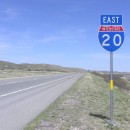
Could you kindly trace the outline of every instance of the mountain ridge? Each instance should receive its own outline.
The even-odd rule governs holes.
[[[13,70],[19,70],[34,71],[54,71],[58,72],[56,71],[61,72],[87,72],[87,70],[79,68],[66,67],[58,66],[60,65],[45,64],[38,64],[24,63],[18,64],[10,62],[4,61],[0,61],[0,70],[4,70],[8,69]]]

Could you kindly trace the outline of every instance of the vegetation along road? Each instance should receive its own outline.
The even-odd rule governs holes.
[[[25,130],[111,130],[109,123],[110,119],[109,118],[110,96],[109,85],[102,77],[87,73],[86,75],[82,77],[66,92],[52,104],[35,119],[26,126]],[[113,130],[130,130],[130,97],[128,93],[124,92],[124,90],[117,88],[119,87],[114,87],[114,119],[116,123],[116,124],[113,128]]]

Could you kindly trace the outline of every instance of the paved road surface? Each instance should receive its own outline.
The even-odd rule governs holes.
[[[43,110],[50,104],[55,100],[65,91],[80,77],[81,77],[81,74],[56,74],[56,75],[36,76],[31,77],[17,78],[0,80],[0,130],[23,130],[23,127],[30,121],[34,118]]]

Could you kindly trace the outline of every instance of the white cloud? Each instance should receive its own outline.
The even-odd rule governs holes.
[[[91,53],[83,55],[85,58],[96,59],[108,59],[110,57],[109,54],[105,53],[92,53],[90,54]]]
[[[82,55],[86,58],[95,59],[110,59],[110,54],[108,53],[93,53],[91,54]],[[113,59],[123,59],[121,60],[125,59],[123,60],[130,59],[130,54],[113,54]]]
[[[61,32],[62,35],[70,38],[78,38],[81,37],[79,38],[86,37],[86,33],[88,33],[88,30],[87,29],[79,28],[70,28],[66,29],[62,31]]]
[[[81,39],[86,38],[86,33],[88,33],[88,31],[84,29],[80,29],[70,28],[68,29],[66,29],[62,30],[55,34],[45,37],[40,40],[39,41],[43,43],[52,43],[57,41],[58,43],[58,41],[66,43],[70,43],[68,44],[72,43],[76,43],[81,41]]]
[[[17,10],[13,8],[7,8],[3,10],[2,9],[0,16],[1,19],[6,20],[10,20],[16,18],[18,16],[19,16],[18,10]]]
[[[4,43],[0,43],[0,48],[8,48],[10,46],[8,44]]]
[[[0,52],[4,52],[9,50],[10,49],[10,45],[6,43],[0,43]]]
[[[69,8],[68,8],[66,12],[69,13],[73,13],[81,11],[84,11],[85,9],[85,8],[77,6],[78,7],[74,6]]]
[[[86,9],[86,5],[90,5],[91,6],[97,3],[97,1],[93,0],[85,0],[87,1],[82,0],[84,1],[80,0],[75,1],[77,0],[69,2],[70,4],[71,2],[71,7],[70,5],[66,11],[68,13],[76,13],[81,11],[85,11]]]
[[[116,59],[129,59],[130,61],[130,54],[115,54],[114,57]]]
[[[50,36],[43,38],[41,41],[41,42],[46,43],[53,42],[58,40],[62,38],[59,36]]]
[[[18,15],[18,12],[15,10],[11,8],[9,8],[5,10],[6,15],[9,17],[14,17]]]

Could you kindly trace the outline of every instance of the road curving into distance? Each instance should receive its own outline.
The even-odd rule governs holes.
[[[33,119],[49,105],[53,102],[68,89],[72,86],[72,84],[76,82],[82,75],[83,74],[76,74],[72,73],[74,74],[58,74],[39,76],[35,76],[19,78],[6,79],[0,80],[0,130],[23,130],[23,127],[29,122]]]

